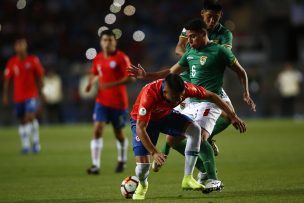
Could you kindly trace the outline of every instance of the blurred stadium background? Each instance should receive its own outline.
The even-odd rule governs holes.
[[[108,0],[104,1],[92,0],[88,1],[76,0],[1,0],[0,4],[0,76],[2,82],[3,72],[8,58],[14,54],[13,43],[16,36],[24,35],[28,40],[30,52],[39,56],[46,70],[46,82],[47,86],[45,90],[51,97],[41,108],[41,119],[43,123],[64,123],[91,122],[91,118],[94,95],[85,95],[82,90],[92,59],[99,50],[99,42],[98,33],[105,28],[113,29],[119,39],[119,48],[127,53],[134,64],[140,63],[148,70],[157,70],[163,67],[173,65],[177,59],[174,53],[175,46],[184,23],[194,17],[198,17],[202,6],[202,0],[194,0],[158,1],[152,0],[140,1]],[[233,32],[233,51],[247,71],[249,77],[251,93],[257,104],[257,113],[253,114],[247,110],[245,103],[240,100],[241,96],[237,78],[227,70],[224,86],[239,114],[245,117],[281,117],[281,97],[277,80],[279,73],[288,62],[296,69],[303,73],[304,67],[304,2],[300,0],[269,1],[251,0],[247,1],[233,0],[222,1],[224,9],[222,23]],[[0,126],[12,125],[18,121],[12,115],[13,105],[5,108],[1,104]],[[300,92],[296,94],[295,112],[286,116],[298,118],[303,118],[304,112],[304,97],[302,87]],[[147,81],[138,81],[136,85],[129,85],[130,104],[132,104],[141,87]]]

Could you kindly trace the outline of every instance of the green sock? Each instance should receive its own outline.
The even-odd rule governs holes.
[[[186,143],[187,142],[186,139],[185,139],[181,141],[182,142],[177,145],[173,147],[176,151],[178,151],[181,155],[185,156],[184,151],[185,153]],[[200,157],[198,157],[195,167],[201,172],[205,173],[206,171],[204,167],[203,161],[202,161]]]
[[[231,124],[229,120],[229,119],[226,118],[222,116],[220,116],[217,120],[214,128],[212,133],[208,139],[212,139],[216,134],[218,134],[224,130]]]
[[[217,180],[216,168],[214,154],[213,150],[211,146],[207,141],[203,141],[201,144],[199,155],[200,159],[204,160],[203,161],[204,167],[206,169],[207,173],[208,179],[213,179]]]
[[[163,154],[168,155],[169,155],[170,151],[170,147],[168,143],[166,141],[161,150],[161,151]]]

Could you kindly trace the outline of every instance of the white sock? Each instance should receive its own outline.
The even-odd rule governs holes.
[[[127,161],[127,157],[128,143],[128,139],[126,138],[122,141],[124,142],[121,142],[117,140],[116,141],[118,156],[118,161],[121,162],[125,162]]]
[[[32,130],[31,128],[32,136],[32,140],[34,144],[39,144],[40,141],[39,136],[39,121],[38,123],[37,119],[33,119],[35,120],[31,123]]]
[[[101,151],[103,147],[103,139],[101,138],[97,139],[92,139],[90,143],[91,152],[92,164],[97,167],[100,168],[100,159]]]
[[[141,185],[144,187],[147,186],[148,182],[149,171],[150,167],[150,163],[139,163],[137,162],[136,164],[135,173],[139,180]]]
[[[23,125],[19,125],[19,133],[21,141],[22,148],[25,149],[29,149],[30,145],[29,133],[29,129],[27,124]]]
[[[192,175],[198,157],[199,149],[200,151],[201,135],[201,128],[195,123],[191,123],[188,127],[185,133],[187,140],[185,151],[185,165],[184,174],[185,176]]]

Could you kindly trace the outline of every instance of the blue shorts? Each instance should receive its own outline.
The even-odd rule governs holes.
[[[109,123],[111,122],[114,128],[117,129],[121,129],[126,126],[127,121],[127,117],[128,111],[126,110],[116,109],[109,107],[107,107],[101,104],[96,102],[95,105],[93,117],[93,120],[96,122],[104,122]]]
[[[149,123],[146,130],[152,143],[156,146],[158,139],[160,133],[169,134],[167,135],[176,136],[184,136],[184,134],[188,125],[193,122],[190,118],[176,111],[172,111],[170,114],[156,121],[149,122]],[[145,156],[150,154],[146,149],[140,140],[136,133],[136,120],[135,120],[131,118],[130,121],[131,121],[132,141],[133,147],[133,151],[135,156]]]
[[[24,117],[26,113],[33,113],[37,112],[38,106],[38,100],[35,98],[32,98],[28,99],[23,102],[15,103],[15,112],[18,118],[20,118]]]

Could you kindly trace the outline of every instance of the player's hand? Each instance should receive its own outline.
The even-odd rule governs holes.
[[[247,104],[248,105],[249,105],[252,111],[256,112],[256,105],[252,99],[251,98],[249,94],[250,93],[245,92],[243,95],[243,99]]]
[[[9,103],[8,100],[8,96],[7,95],[3,95],[3,103],[6,107]]]
[[[137,65],[139,66],[135,66],[131,64],[128,68],[128,70],[129,76],[134,77],[138,79],[144,79],[146,75],[146,72],[140,64]]]
[[[242,133],[246,132],[246,126],[245,122],[241,120],[238,116],[235,115],[234,117],[230,118],[232,124],[236,129],[240,131],[240,133]]]
[[[157,163],[155,164],[162,165],[163,165],[166,160],[166,156],[164,154],[157,152],[156,152],[152,154],[153,157],[155,162]]]
[[[89,83],[85,88],[85,92],[88,92],[86,93],[90,92],[90,91],[92,87],[91,83],[90,85]]]

